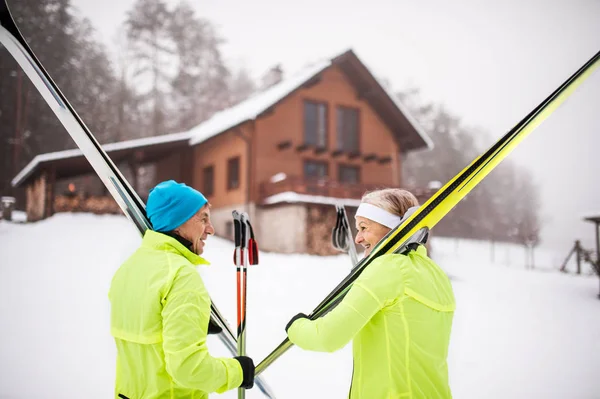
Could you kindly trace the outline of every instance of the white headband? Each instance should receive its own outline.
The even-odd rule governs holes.
[[[390,213],[385,210],[371,204],[365,203],[361,203],[357,209],[356,216],[361,216],[376,222],[385,226],[391,229],[399,225],[402,219],[401,217]]]

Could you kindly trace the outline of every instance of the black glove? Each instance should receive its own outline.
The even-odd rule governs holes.
[[[208,329],[207,333],[210,334],[218,334],[222,332],[222,328],[213,321],[212,316],[209,320]]]
[[[286,333],[286,335],[288,330],[294,322],[295,321],[299,319],[304,318],[308,319],[309,317],[303,313],[299,313],[293,317],[288,323],[285,328]]]
[[[243,373],[243,380],[239,388],[250,389],[253,387],[254,383],[255,371],[255,367],[253,361],[250,357],[244,356],[239,356],[234,358],[240,363]]]

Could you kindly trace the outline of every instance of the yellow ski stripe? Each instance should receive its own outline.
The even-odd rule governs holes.
[[[464,174],[480,160],[481,155],[474,160],[427,201],[407,220],[403,224],[407,225],[413,220],[419,216],[419,212],[438,199],[443,192],[448,189],[460,179],[465,180],[444,198],[408,232],[400,238],[395,235],[391,235],[384,240],[379,248],[384,248],[391,240],[398,240],[386,253],[392,253],[402,245],[405,240],[424,227],[432,228],[448,213],[470,192],[503,160],[534,130],[558,108],[600,65],[600,52],[590,62],[581,74],[571,81],[566,83],[561,92],[553,98],[536,114],[524,123],[522,127],[516,130],[509,139],[490,156],[488,160],[474,170],[470,175],[465,178]]]

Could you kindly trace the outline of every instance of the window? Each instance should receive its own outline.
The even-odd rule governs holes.
[[[206,196],[212,196],[214,193],[214,170],[213,166],[209,166],[204,168],[202,173],[203,179],[203,188],[202,193]]]
[[[304,144],[310,145],[321,148],[327,147],[327,105],[324,103],[320,103],[309,101],[304,101]]]
[[[352,184],[359,183],[360,179],[360,169],[358,166],[340,165],[339,168],[339,182],[344,183]]]
[[[337,107],[337,149],[346,152],[359,152],[359,125],[358,127],[359,119],[358,110],[353,108],[343,107]]]
[[[240,184],[240,158],[236,157],[228,160],[227,169],[227,190],[231,190],[239,188]]]
[[[310,180],[324,178],[328,176],[328,165],[326,162],[318,161],[304,161],[304,178]]]

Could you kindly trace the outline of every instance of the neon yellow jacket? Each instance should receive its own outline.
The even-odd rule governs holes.
[[[407,255],[392,254],[380,256],[369,265],[357,279],[342,302],[328,314],[316,320],[297,319],[288,330],[289,340],[305,350],[331,352],[341,349],[352,339],[354,366],[350,399],[433,398],[439,399],[452,398],[448,380],[447,358],[455,301],[450,281],[444,272],[428,257],[425,247],[421,246]]]
[[[238,361],[232,358],[214,358],[210,356],[206,344],[207,331],[210,314],[210,300],[202,280],[196,269],[196,265],[209,264],[206,260],[190,251],[176,240],[166,235],[148,229],[139,249],[119,268],[113,278],[109,294],[111,305],[111,333],[116,342],[117,354],[115,398],[120,394],[132,399],[185,398],[204,399],[211,392],[222,392],[239,386],[242,382],[242,370]]]

